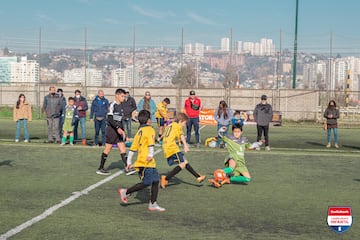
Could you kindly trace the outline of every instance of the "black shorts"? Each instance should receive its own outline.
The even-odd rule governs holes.
[[[115,129],[110,126],[107,126],[106,129],[106,143],[109,144],[116,144],[120,142],[125,142],[126,139],[122,138],[124,137],[118,133]]]

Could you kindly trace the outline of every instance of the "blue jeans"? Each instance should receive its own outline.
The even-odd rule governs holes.
[[[25,140],[29,140],[29,135],[27,127],[27,119],[18,119],[20,120],[16,121],[16,135],[15,139],[19,140],[20,138],[20,131],[21,125],[23,125],[24,131],[24,138]]]
[[[327,131],[327,142],[330,143],[331,141],[331,129],[333,129],[334,139],[334,144],[338,144],[338,128],[328,128]]]
[[[229,126],[231,125],[226,125],[218,124],[217,127],[217,131],[224,126],[226,127],[226,131],[224,133],[223,131],[223,136],[226,136],[228,134]],[[220,144],[221,143],[219,142],[224,143],[224,141],[221,141],[218,137],[216,144],[217,148]]]
[[[123,120],[123,126],[126,131],[127,137],[130,138],[131,138],[131,123],[132,119],[130,118],[127,120]]]
[[[98,140],[99,136],[100,129],[101,129],[102,139],[102,146],[104,146],[106,142],[106,132],[105,134],[106,128],[106,118],[105,118],[102,120],[97,120],[96,117],[94,121],[95,127],[95,133],[94,144],[97,145],[99,144]]]
[[[81,117],[83,118],[79,118],[79,121],[77,121],[74,127],[74,140],[78,140],[78,125],[80,121],[81,131],[81,139],[86,139],[86,117]]]
[[[189,143],[190,143],[191,134],[192,126],[194,126],[194,130],[195,134],[196,143],[200,143],[199,125],[199,117],[197,118],[189,118],[188,122],[187,123],[187,129],[186,142]]]

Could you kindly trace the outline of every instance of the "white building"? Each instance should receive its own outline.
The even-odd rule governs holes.
[[[222,38],[221,41],[221,51],[224,52],[229,52],[230,50],[230,39],[228,38]]]
[[[191,43],[187,44],[185,44],[184,49],[184,53],[190,55],[193,53],[193,48]]]
[[[135,69],[135,71],[134,71],[134,67],[135,66],[131,65],[124,68],[120,68],[116,69],[111,72],[112,77],[111,80],[111,86],[114,87],[128,87],[126,88],[134,87],[138,87],[140,86],[138,74],[138,69]]]
[[[239,54],[243,52],[242,41],[237,41],[236,44],[236,49],[235,50],[237,54]]]
[[[76,68],[69,70],[65,70],[64,73],[64,83],[67,84],[79,84],[83,86],[85,86],[85,75],[84,68]]]
[[[204,44],[200,43],[195,43],[194,46],[194,55],[199,56],[201,56],[201,58],[204,54],[204,48],[205,50]]]
[[[10,62],[10,70],[11,74],[10,75],[10,79],[11,83],[13,83],[18,84],[18,83],[22,84],[26,83],[27,84],[33,84],[38,82],[39,80],[39,64],[34,60],[27,60],[27,57],[21,57],[21,58],[20,62]]]

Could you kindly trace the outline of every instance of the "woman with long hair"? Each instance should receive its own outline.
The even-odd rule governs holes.
[[[13,119],[16,123],[16,131],[15,142],[19,142],[20,138],[20,131],[21,125],[23,126],[24,130],[24,142],[29,142],[30,139],[27,127],[27,121],[32,121],[32,117],[31,106],[29,102],[27,102],[24,94],[20,94],[16,103],[14,107],[13,114]]]
[[[226,132],[225,130],[224,135],[227,135],[229,127],[233,117],[233,111],[229,108],[228,107],[227,103],[223,100],[221,101],[220,101],[219,105],[215,112],[215,116],[214,117],[218,124],[217,126],[217,130],[218,130],[223,127],[226,127]],[[217,142],[217,147],[219,147],[219,145],[222,149],[225,145],[222,141],[220,144],[220,139],[218,139]]]
[[[324,117],[326,118],[327,134],[327,143],[326,147],[329,148],[331,147],[331,129],[333,129],[334,140],[334,144],[335,148],[339,148],[338,141],[338,127],[337,120],[339,117],[339,109],[337,109],[336,103],[334,100],[330,100],[328,104],[328,106],[324,113]]]

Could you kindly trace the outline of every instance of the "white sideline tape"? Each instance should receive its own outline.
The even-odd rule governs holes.
[[[125,171],[121,170],[117,172],[98,182],[78,192],[73,192],[73,195],[63,200],[58,204],[54,205],[51,207],[47,209],[41,214],[8,231],[0,236],[0,240],[5,240],[10,237],[11,237],[38,222],[46,218],[54,213],[58,209],[67,205],[78,198],[89,193],[91,191],[104,184],[121,175],[121,174]],[[155,151],[154,156],[162,151],[162,149],[157,149],[159,150]]]

